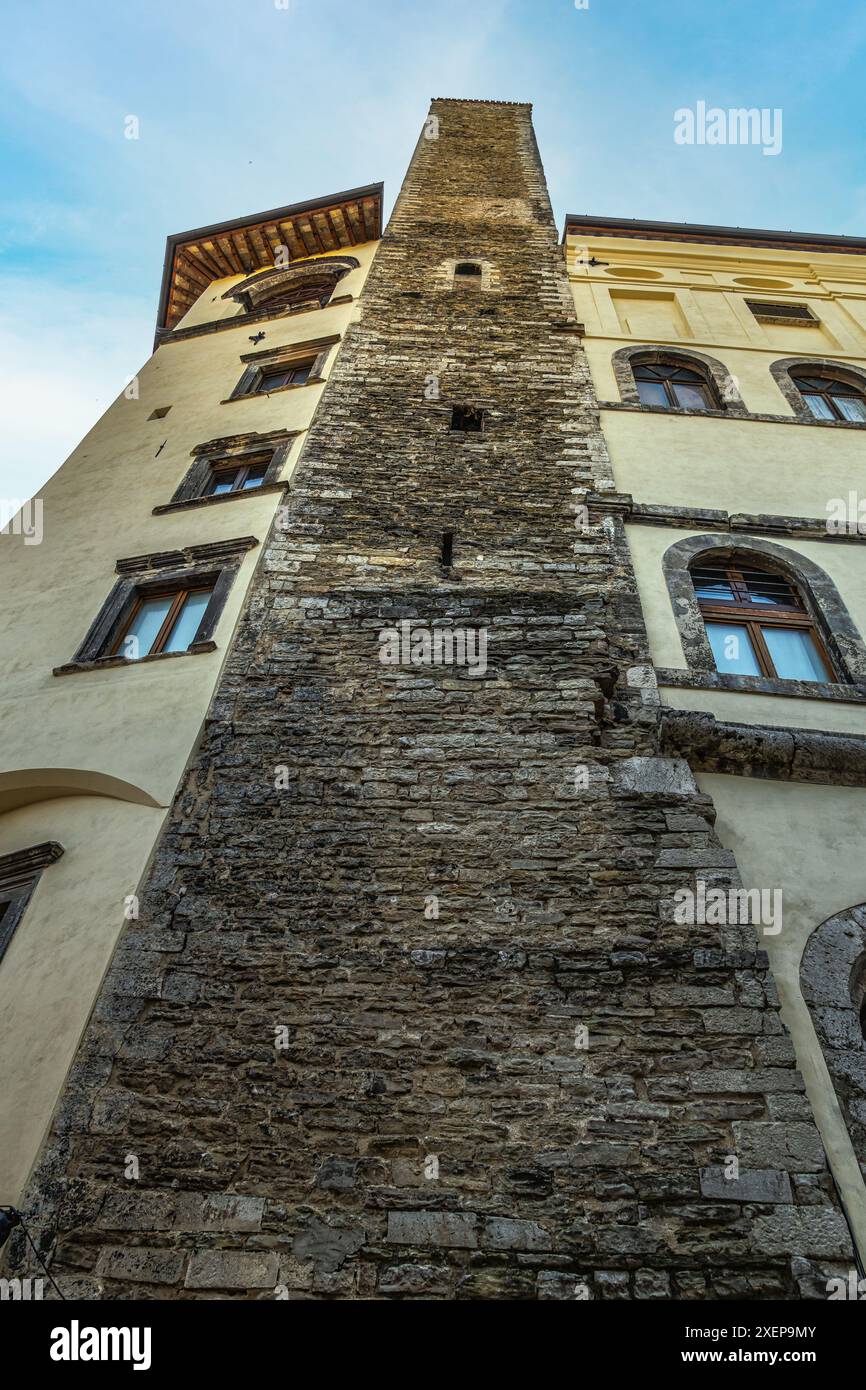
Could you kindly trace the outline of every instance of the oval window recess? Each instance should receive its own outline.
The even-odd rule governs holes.
[[[612,277],[627,279],[656,280],[664,277],[662,272],[654,270],[624,266],[611,266],[606,268],[605,273]]]
[[[732,283],[749,288],[760,289],[787,289],[793,287],[793,283],[785,280],[754,277],[735,277]]]

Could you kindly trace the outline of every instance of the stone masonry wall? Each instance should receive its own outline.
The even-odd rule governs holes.
[[[436,100],[312,429],[283,522],[270,539],[223,679],[143,892],[140,920],[127,924],[29,1195],[31,1217],[65,1292],[89,1297],[492,1298],[822,1297],[827,1275],[851,1267],[849,1240],[754,930],[674,924],[672,893],[695,878],[738,883],[686,764],[657,756],[658,708],[636,590],[618,520],[581,526],[581,497],[611,487],[603,438],[527,106]],[[382,664],[379,631],[399,622],[485,630],[488,667]],[[454,404],[484,409],[481,432],[451,431]],[[485,260],[484,277],[453,283],[455,260]],[[442,564],[442,534],[454,533],[453,565]],[[723,1176],[732,1155],[740,1162],[736,1182]]]

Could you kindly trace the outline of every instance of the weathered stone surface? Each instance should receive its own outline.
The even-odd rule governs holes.
[[[736,1152],[742,1164],[751,1167],[774,1167],[802,1173],[823,1171],[826,1167],[826,1158],[820,1136],[812,1123],[735,1121],[733,1125]]]
[[[177,1283],[181,1277],[185,1260],[184,1253],[175,1250],[149,1249],[145,1247],[117,1247],[105,1246],[100,1250],[96,1268],[97,1275],[105,1279],[116,1280],[128,1283],[162,1284],[169,1285]]]
[[[185,1282],[187,1289],[202,1289],[251,1290],[273,1288],[277,1282],[278,1258],[274,1252],[257,1252],[251,1253],[220,1250],[209,1250],[191,1255]]]
[[[448,1271],[435,1265],[406,1264],[392,1265],[385,1268],[379,1278],[379,1291],[384,1294],[406,1296],[411,1295],[427,1297],[446,1295],[451,1288],[452,1280]]]
[[[479,1244],[483,1247],[504,1250],[548,1250],[552,1244],[549,1235],[537,1222],[497,1217],[483,1219],[479,1236]]]
[[[365,1245],[366,1236],[363,1229],[336,1224],[332,1225],[313,1217],[295,1237],[293,1245],[293,1255],[300,1260],[312,1260],[316,1267],[326,1272],[335,1271],[350,1256]]]
[[[682,796],[693,797],[697,792],[697,786],[692,772],[687,763],[681,759],[634,757],[618,761],[614,769],[614,786],[621,791],[647,795]]]
[[[772,1169],[740,1169],[737,1178],[727,1178],[724,1167],[701,1168],[701,1191],[704,1196],[716,1199],[743,1202],[792,1203],[792,1197],[790,1181],[786,1172]]]
[[[478,1244],[478,1219],[475,1213],[427,1211],[389,1212],[388,1219],[387,1239],[395,1244],[470,1249],[476,1248]]]
[[[842,1257],[850,1254],[850,1237],[845,1220],[839,1211],[829,1208],[786,1207],[755,1219],[752,1234],[754,1249],[765,1255],[771,1255],[808,1249],[816,1256]]]

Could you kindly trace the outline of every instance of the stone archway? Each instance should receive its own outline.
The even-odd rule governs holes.
[[[861,1170],[866,1174],[866,1039],[863,1032],[862,1013],[866,991],[866,904],[861,904],[827,919],[811,936],[804,952],[800,970],[801,987],[804,999],[811,1012],[813,1022]]]

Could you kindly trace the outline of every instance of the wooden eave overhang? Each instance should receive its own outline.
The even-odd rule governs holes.
[[[291,260],[340,251],[381,237],[383,184],[376,183],[341,193],[168,236],[156,330],[173,329],[210,283],[228,276],[251,273],[274,265],[278,246],[286,246]]]

